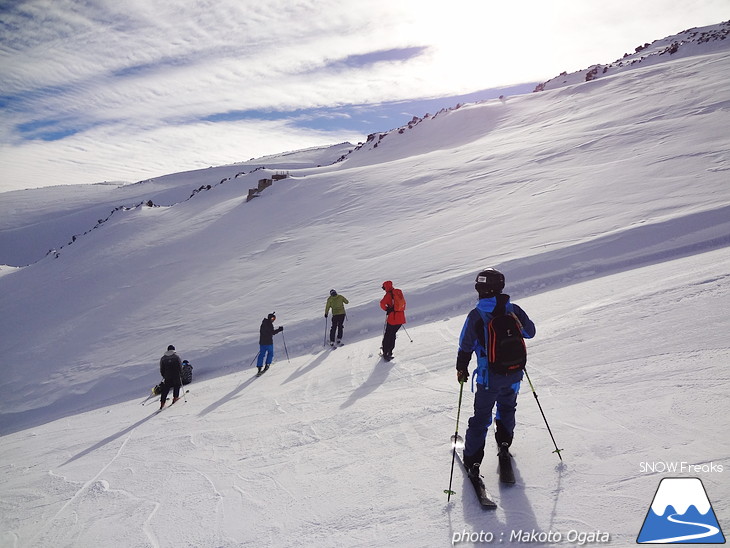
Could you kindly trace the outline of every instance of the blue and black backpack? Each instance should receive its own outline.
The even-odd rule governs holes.
[[[500,374],[508,374],[525,368],[527,359],[526,347],[522,333],[522,327],[517,317],[512,313],[507,313],[506,306],[509,295],[499,294],[497,298],[497,303],[489,318],[483,316],[485,333],[485,347],[490,371]]]

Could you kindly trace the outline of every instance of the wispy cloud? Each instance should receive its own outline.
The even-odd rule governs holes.
[[[667,6],[666,0],[647,0],[638,5],[628,0],[619,0],[600,6],[581,0],[527,1],[516,4],[466,0],[444,7],[416,1],[292,0],[209,0],[185,1],[31,0],[3,3],[0,25],[0,154],[0,190],[45,184],[137,178],[214,162],[225,163],[280,151],[355,138],[376,121],[363,115],[383,112],[365,106],[460,95],[500,86],[545,80],[561,72],[615,59],[635,45],[693,26],[720,22],[726,13],[726,0],[688,0]]]
[[[356,68],[368,67],[377,63],[386,62],[400,62],[407,61],[420,55],[425,52],[428,48],[424,46],[418,47],[396,48],[352,55],[346,57],[328,64],[326,68],[339,68],[343,67]]]

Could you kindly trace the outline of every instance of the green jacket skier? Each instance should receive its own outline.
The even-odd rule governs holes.
[[[333,289],[330,292],[330,297],[326,300],[325,313],[324,315],[326,319],[330,310],[332,311],[332,321],[329,338],[330,340],[330,346],[335,347],[335,336],[337,333],[337,345],[341,344],[341,340],[343,336],[344,322],[346,315],[345,304],[349,304],[349,302],[344,296],[340,295]]]

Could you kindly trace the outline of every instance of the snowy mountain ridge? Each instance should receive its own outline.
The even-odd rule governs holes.
[[[243,175],[252,174],[245,182],[256,187],[256,178],[281,169],[301,168],[333,163],[343,152],[354,148],[349,142],[335,145],[279,154],[242,163],[162,176],[130,184],[115,185],[108,183],[48,187],[3,193],[3,203],[7,204],[0,219],[0,276],[4,265],[18,267],[29,265],[48,255],[53,256],[76,239],[89,233],[121,211],[129,211],[150,203],[159,206],[170,206],[190,199],[198,193],[229,182],[240,185],[244,183]],[[270,171],[258,172],[268,166]]]
[[[565,72],[549,80],[538,85],[534,91],[543,91],[594,80],[633,69],[667,61],[667,58],[674,59],[720,51],[727,48],[727,41],[730,37],[730,20],[719,24],[705,27],[688,29],[674,35],[637,46],[633,54],[625,53],[623,57],[607,65],[601,64],[594,65],[586,69],[569,74]]]

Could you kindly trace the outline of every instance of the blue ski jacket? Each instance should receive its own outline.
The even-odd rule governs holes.
[[[494,309],[497,303],[496,297],[481,298],[474,309],[468,314],[460,335],[456,366],[457,370],[461,369],[468,370],[472,352],[477,354],[476,382],[488,387],[488,362],[486,348],[486,331],[485,326],[491,318]],[[508,298],[505,309],[507,314],[513,313],[521,323],[523,337],[528,339],[534,337],[536,333],[535,325],[525,312],[517,305],[509,302],[509,295],[504,295]],[[520,370],[520,379],[522,378]]]

